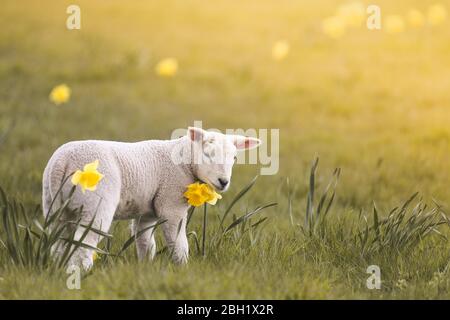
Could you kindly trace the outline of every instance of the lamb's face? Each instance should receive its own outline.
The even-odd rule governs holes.
[[[198,128],[189,127],[188,131],[188,135],[192,141],[193,158],[197,169],[196,175],[199,179],[213,187],[218,191],[226,191],[230,185],[233,166],[236,160],[237,151],[256,147],[261,143],[259,139],[235,135],[226,135],[214,132],[208,132]]]
[[[225,191],[229,187],[231,179],[232,170],[236,157],[237,149],[231,141],[224,135],[216,133],[208,133],[200,143],[195,143],[195,153],[197,168],[197,174],[198,178],[207,183],[219,191]]]

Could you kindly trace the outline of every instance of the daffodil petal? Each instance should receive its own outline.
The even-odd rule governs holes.
[[[78,170],[73,174],[73,175],[71,179],[72,184],[77,185],[80,181],[82,175],[82,171]]]
[[[96,171],[98,167],[99,163],[99,160],[95,160],[94,162],[87,164],[84,166],[84,169],[85,173],[87,171]]]

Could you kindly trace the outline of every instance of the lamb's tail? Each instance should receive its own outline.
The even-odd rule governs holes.
[[[52,202],[55,198],[60,187],[66,177],[66,166],[65,161],[55,161],[52,156],[44,170],[43,177],[42,202],[42,206],[44,217],[46,217],[50,213],[51,209]]]
[[[42,207],[44,218],[48,215],[52,200],[49,182],[46,176],[47,176],[47,166],[45,170],[44,169],[43,180],[42,199]]]

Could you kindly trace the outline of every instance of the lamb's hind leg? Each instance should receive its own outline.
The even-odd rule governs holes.
[[[83,200],[84,204],[80,225],[88,226],[93,219],[92,228],[106,233],[109,231],[118,203],[118,199],[109,197],[108,201],[104,200],[96,194],[92,193],[88,194],[86,193]],[[93,260],[94,250],[90,248],[80,246],[75,250],[68,263],[70,265],[75,265],[80,266],[85,270],[92,268]],[[82,241],[82,243],[92,247],[96,247],[103,237],[94,231],[88,231]],[[86,231],[86,228],[79,225],[75,232],[74,239],[76,241],[80,241]]]
[[[148,254],[149,259],[153,259],[156,251],[156,243],[154,237],[154,228],[150,226],[157,224],[157,218],[151,217],[142,217],[139,219],[134,219],[132,226],[132,235],[138,235],[136,240],[136,244],[138,259],[142,261]]]

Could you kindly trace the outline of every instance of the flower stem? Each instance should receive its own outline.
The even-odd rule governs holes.
[[[207,205],[205,202],[204,206],[204,210],[203,225],[202,245],[202,256],[205,257],[206,255],[205,249],[206,233],[207,214]]]

